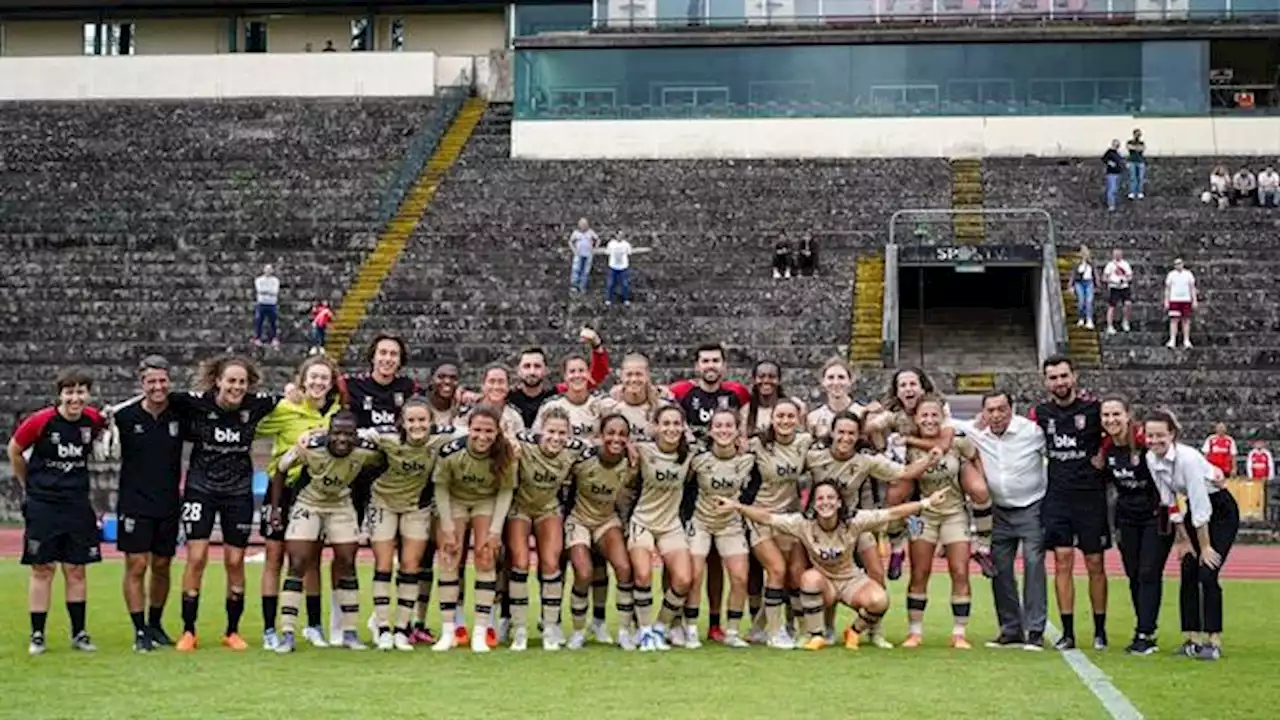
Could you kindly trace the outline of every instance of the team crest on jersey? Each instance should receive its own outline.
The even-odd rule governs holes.
[[[171,437],[178,437],[180,429],[179,422],[175,421],[171,421],[169,424],[169,433]]]
[[[144,427],[140,424],[135,424],[133,433],[138,434],[144,434]]]
[[[730,409],[730,399],[728,395],[723,395],[718,398],[718,407],[721,409]]]
[[[57,445],[61,444],[60,433],[55,431],[50,433],[50,440],[52,444]]]
[[[93,429],[89,427],[81,427],[80,430],[81,438],[82,442],[86,444],[92,442],[93,436]]]
[[[371,396],[366,396],[363,400],[363,409],[366,411],[371,411],[373,407],[373,400]]]
[[[240,422],[243,424],[248,424],[250,420],[250,412],[247,410],[240,410]]]
[[[1078,414],[1074,416],[1075,426],[1077,430],[1084,430],[1086,426],[1087,422],[1086,416],[1082,414]]]
[[[403,393],[398,392],[394,394],[394,404],[398,407],[402,406],[404,402],[404,398]]]
[[[463,436],[453,439],[440,450],[441,457],[446,457],[459,451],[466,447],[467,440],[467,436],[463,434]]]
[[[1047,420],[1046,427],[1048,434],[1056,434],[1056,420],[1051,418]]]

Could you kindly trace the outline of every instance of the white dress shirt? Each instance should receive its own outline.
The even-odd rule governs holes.
[[[1044,457],[1045,447],[1044,434],[1036,424],[1027,418],[1015,415],[1003,434],[997,435],[988,428],[976,429],[972,421],[955,420],[953,426],[966,434],[977,447],[980,453],[990,495],[995,506],[1008,509],[1023,508],[1038,502],[1046,495],[1047,479]]]
[[[629,258],[633,251],[633,247],[628,241],[622,240],[611,240],[606,247],[609,268],[616,270],[624,270],[629,268]]]
[[[277,305],[280,288],[280,282],[278,278],[274,276],[263,275],[255,279],[255,288],[257,304],[262,305]]]
[[[1181,443],[1176,443],[1162,456],[1150,450],[1146,453],[1146,462],[1158,489],[1162,504],[1171,509],[1171,520],[1179,523],[1182,519],[1181,514],[1175,512],[1177,495],[1186,496],[1193,527],[1201,527],[1208,523],[1212,514],[1209,495],[1220,490],[1210,482],[1214,476],[1214,468],[1197,449]]]

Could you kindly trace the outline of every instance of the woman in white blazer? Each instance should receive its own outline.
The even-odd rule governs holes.
[[[1222,476],[1195,448],[1178,442],[1180,427],[1171,412],[1158,410],[1146,415],[1144,427],[1148,448],[1146,460],[1176,534],[1173,552],[1181,561],[1180,609],[1182,630],[1186,639],[1176,654],[1207,660],[1217,660],[1222,655],[1223,601],[1219,574],[1239,530],[1239,510],[1234,498],[1222,488]],[[1186,513],[1180,512],[1177,503],[1178,495],[1186,498]]]

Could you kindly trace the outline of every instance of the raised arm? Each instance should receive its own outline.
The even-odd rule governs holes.
[[[954,427],[944,426],[940,429],[938,437],[930,439],[904,435],[903,440],[908,447],[913,447],[918,449],[929,450],[936,447],[944,452],[950,450],[956,432]]]
[[[503,536],[503,527],[514,497],[514,488],[505,485],[499,489],[495,502],[494,511],[491,521],[490,532],[490,538],[494,538],[496,542],[500,543]]]
[[[28,472],[27,462],[24,456],[25,448],[19,444],[18,439],[15,437],[8,442],[8,456],[13,475],[24,495],[25,495]]]
[[[775,515],[765,509],[751,505],[746,505],[737,500],[730,498],[716,498],[716,502],[719,507],[733,510],[745,518],[758,524],[772,526],[775,522]]]
[[[872,457],[869,461],[868,474],[876,479],[890,484],[905,481],[916,481],[931,467],[941,459],[945,452],[936,447],[929,450],[927,454],[907,465],[903,466],[879,456]]]
[[[920,513],[945,500],[952,490],[944,488],[917,502],[912,502],[901,504],[878,510],[859,511],[850,521],[858,525],[860,530],[870,530],[883,528],[891,522],[904,519]]]
[[[297,449],[291,448],[277,462],[275,471],[271,478],[268,490],[268,504],[273,508],[279,509],[283,498],[288,472],[298,459]]]
[[[54,416],[57,411],[52,408],[46,408],[29,416],[20,423],[14,432],[8,446],[8,454],[13,474],[25,496],[28,480],[28,465],[24,453],[38,441],[46,425]]]
[[[453,537],[454,529],[449,488],[451,473],[449,469],[451,465],[443,460],[438,462],[433,473],[434,491],[435,501],[439,518],[439,525],[442,533],[449,537]]]

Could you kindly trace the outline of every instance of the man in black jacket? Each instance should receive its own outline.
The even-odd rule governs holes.
[[[1105,167],[1105,195],[1108,211],[1115,211],[1118,192],[1121,175],[1125,172],[1125,161],[1119,150],[1121,142],[1117,139],[1113,139],[1109,148],[1102,157],[1102,161]]]

